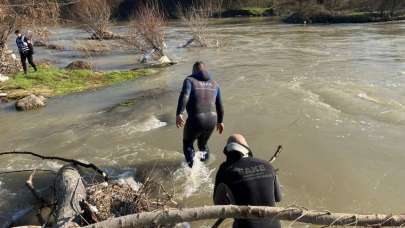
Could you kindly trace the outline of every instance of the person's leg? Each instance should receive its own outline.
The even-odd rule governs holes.
[[[201,161],[207,161],[209,158],[209,152],[208,141],[212,134],[215,129],[217,119],[217,115],[206,114],[208,115],[201,115],[200,117],[202,125],[203,127],[204,125],[204,129],[202,132],[198,137],[198,147],[201,152],[202,156],[201,157]]]
[[[183,138],[183,150],[185,157],[186,161],[190,168],[193,166],[195,153],[194,146],[193,144],[197,137],[197,133],[194,131],[196,130],[192,125],[192,124],[189,119],[186,122],[184,129]]]
[[[202,155],[200,159],[202,161],[207,161],[209,158],[209,152],[208,141],[214,130],[213,128],[212,130],[204,131],[198,138],[198,147]]]
[[[26,58],[27,58],[25,54],[24,53],[20,53],[21,62],[24,72],[24,74],[27,74],[27,67]]]
[[[30,65],[34,68],[35,71],[37,71],[37,68],[34,62],[33,61],[33,54],[31,53],[30,52],[27,56],[28,61]]]

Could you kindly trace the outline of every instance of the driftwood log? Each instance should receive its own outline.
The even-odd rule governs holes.
[[[287,221],[307,223],[316,225],[331,226],[401,226],[405,224],[405,215],[393,215],[371,214],[362,215],[358,214],[334,213],[326,211],[313,211],[301,208],[291,207],[292,208],[271,207],[249,206],[243,206],[227,205],[225,206],[209,206],[177,210],[176,209],[170,210],[143,213],[121,217],[86,226],[86,228],[121,228],[144,227],[148,227],[152,224],[156,225],[173,224],[184,222],[190,222],[200,220],[223,218],[237,218],[241,219],[246,218],[273,218]]]
[[[73,164],[69,164],[62,167],[59,171],[56,178],[55,188],[56,202],[57,200],[56,211],[56,227],[60,228],[67,227],[78,226],[78,217],[82,213],[80,205],[80,202],[86,198],[86,191],[80,175],[77,168]]]

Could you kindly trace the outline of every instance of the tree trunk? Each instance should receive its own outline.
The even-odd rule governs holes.
[[[152,224],[158,225],[171,224],[209,219],[222,218],[237,218],[241,219],[246,218],[274,218],[282,220],[320,225],[329,226],[343,225],[350,226],[400,226],[405,224],[405,215],[393,215],[371,214],[366,215],[339,213],[331,213],[327,211],[315,211],[299,208],[261,207],[255,206],[240,206],[229,205],[225,206],[209,206],[179,210],[175,209],[155,212],[149,212],[125,216],[86,226],[86,228],[121,228],[144,227],[148,227]]]
[[[86,191],[80,175],[77,168],[73,164],[69,164],[62,167],[59,171],[56,177],[55,190],[56,198],[57,202],[56,211],[56,227],[68,227],[77,225],[77,216],[81,213],[80,202],[86,198]]]

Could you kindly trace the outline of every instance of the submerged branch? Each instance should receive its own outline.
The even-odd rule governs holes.
[[[33,180],[36,170],[34,170],[31,174],[26,182],[26,185],[27,187],[37,200],[39,201],[43,204],[49,203],[37,192],[37,191],[34,186],[33,181]]]
[[[44,156],[36,153],[25,151],[14,151],[12,152],[4,152],[0,153],[0,156],[5,155],[17,154],[18,155],[29,155],[40,158],[46,160],[55,160],[62,161],[67,163],[71,163],[77,166],[80,166],[85,168],[89,168],[94,170],[98,173],[103,176],[106,181],[110,180],[109,179],[108,175],[102,170],[94,164],[92,163],[86,163],[81,161],[59,157],[53,156]]]
[[[279,145],[274,155],[269,159],[269,163],[273,163],[278,157],[282,150],[282,145]]]
[[[48,169],[24,169],[22,170],[15,170],[0,172],[0,175],[11,174],[16,173],[29,172],[33,172],[35,170],[37,172],[49,172],[55,174],[57,173],[57,171]]]

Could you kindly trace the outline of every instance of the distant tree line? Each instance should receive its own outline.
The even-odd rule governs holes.
[[[395,16],[395,14],[404,10],[405,6],[405,0],[106,0],[111,7],[112,17],[119,19],[127,19],[135,13],[139,7],[148,2],[154,2],[160,5],[167,15],[171,17],[177,17],[178,4],[187,7],[191,5],[210,5],[211,9],[215,9],[219,12],[229,10],[245,8],[273,8],[275,13],[279,15],[284,15],[295,12],[307,14],[321,12],[333,14],[337,14],[350,11],[355,12],[372,12],[379,13],[386,16]],[[62,15],[66,17],[67,16],[72,15],[62,11]],[[60,2],[70,2],[73,0],[60,0]],[[83,1],[92,1],[90,0],[80,0]]]
[[[272,0],[272,6],[278,7],[281,12],[289,11],[298,12],[304,12],[320,10],[324,10],[328,11],[332,13],[336,13],[348,11],[357,12],[377,12],[383,15],[395,16],[395,14],[399,12],[404,10],[405,6],[405,0]]]

